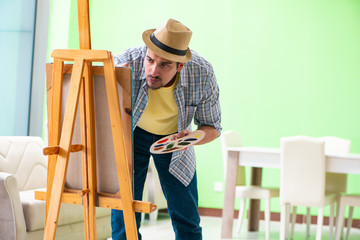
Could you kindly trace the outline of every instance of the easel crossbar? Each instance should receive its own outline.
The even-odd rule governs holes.
[[[43,149],[43,155],[51,155],[58,154],[59,152],[60,147],[58,146],[53,146],[51,147],[47,147]],[[78,152],[82,150],[83,150],[83,146],[79,144],[75,144],[70,146],[70,152]]]
[[[110,194],[104,193],[98,193],[98,203],[99,203],[97,207],[107,208],[112,209],[123,210],[123,207],[121,203],[120,198],[118,200],[120,201],[114,201],[114,194],[108,195]],[[134,200],[133,201],[133,207],[135,212],[147,213],[151,213],[157,209],[156,205],[149,202]],[[81,196],[76,193],[64,192],[62,195],[61,199],[61,203],[67,203],[81,205],[83,204],[83,200]],[[35,199],[45,201],[46,199],[46,192],[42,191],[35,191]]]
[[[110,59],[110,52],[109,52],[105,50],[84,50],[64,49],[57,49],[52,52],[51,57],[56,58],[62,61],[73,61],[78,58],[80,58],[86,61],[91,62],[102,62],[107,60]]]

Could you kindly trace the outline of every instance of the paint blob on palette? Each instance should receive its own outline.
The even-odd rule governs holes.
[[[170,135],[163,138],[162,138],[154,143],[152,145],[150,148],[150,152],[156,154],[163,154],[181,150],[189,147],[195,144],[204,138],[205,134],[202,130],[197,130],[195,131],[190,133],[189,135],[173,140],[172,139],[175,134]]]

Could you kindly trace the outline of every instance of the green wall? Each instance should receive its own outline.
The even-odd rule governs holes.
[[[157,27],[168,18],[173,18],[181,21],[194,32],[190,47],[198,52],[212,63],[216,73],[221,92],[222,122],[224,131],[232,129],[242,133],[243,145],[250,146],[279,147],[280,137],[296,135],[308,135],[316,137],[330,135],[351,139],[352,143],[351,152],[360,153],[360,43],[360,2],[356,0],[304,0],[300,1],[276,0],[259,1],[251,0],[234,0],[216,1],[206,0],[173,2],[160,0],[144,1],[139,0],[125,1],[116,0],[98,1],[90,1],[91,13],[92,48],[109,50],[116,54],[129,47],[143,44],[140,36],[144,30]],[[215,208],[222,208],[224,195],[213,191],[214,182],[224,182],[224,173],[219,139],[204,146],[196,147],[197,155],[200,207]],[[55,48],[78,48],[76,1],[66,0],[52,0],[52,7],[49,52]],[[263,175],[263,186],[279,186],[279,170],[265,169]],[[348,191],[359,192],[358,184],[360,176],[349,175]],[[280,211],[278,200],[273,200],[272,211]]]

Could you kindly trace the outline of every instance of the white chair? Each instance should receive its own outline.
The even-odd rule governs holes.
[[[280,191],[281,213],[281,222],[280,239],[288,239],[288,232],[290,213],[290,207],[293,206],[293,222],[296,215],[296,206],[314,207],[318,207],[318,214],[316,240],[321,240],[323,220],[323,210],[325,206],[330,205],[331,209],[330,216],[329,233],[331,239],[334,219],[334,203],[336,200],[336,194],[325,194],[325,175],[326,171],[325,154],[325,145],[324,140],[304,136],[281,138],[281,178]],[[294,230],[294,223],[291,230],[290,240],[293,238]]]
[[[333,173],[328,173],[327,171],[326,176],[326,186],[325,184],[326,193],[333,193],[337,194],[336,211],[336,218],[339,211],[340,204],[340,197],[346,193],[347,189],[347,174]],[[351,147],[351,140],[341,138],[332,136],[326,136],[319,138],[325,141],[325,153],[326,155],[349,154]]]
[[[351,143],[351,141],[347,139],[340,138],[332,136],[328,136],[324,137],[318,138],[325,141],[325,154],[328,155],[346,154],[350,153]],[[347,185],[347,174],[331,173],[326,173],[326,183],[325,188],[327,193],[333,193],[337,194],[340,199],[340,195],[346,193]]]
[[[347,175],[338,173],[330,173],[326,172],[326,176],[325,189],[326,193],[329,194],[333,193],[337,195],[336,208],[336,213],[340,212],[339,211],[339,204],[340,198],[342,194],[346,193],[347,185]],[[349,140],[332,136],[327,136],[318,138],[318,139],[325,141],[325,155],[330,154],[334,155],[339,154],[348,154],[350,151],[351,141]],[[308,206],[306,209],[306,222],[307,226],[306,229],[308,238],[310,234],[310,221],[311,223],[310,209]],[[292,219],[292,230],[294,227],[296,214],[293,214]]]
[[[354,206],[360,207],[360,195],[345,195],[340,197],[340,204],[339,211],[337,216],[336,233],[336,240],[340,240],[342,235],[343,224],[344,220],[344,215],[345,207],[349,205],[349,211],[347,228],[346,239],[347,240],[349,239],[350,231],[352,223],[352,219],[353,211]]]
[[[279,188],[267,188],[259,186],[246,186],[245,168],[241,166],[238,166],[237,178],[236,187],[236,197],[240,199],[239,216],[238,214],[237,232],[240,232],[243,220],[245,210],[246,200],[249,199],[264,199],[265,203],[265,235],[267,240],[269,239],[270,235],[270,199],[275,197],[279,197]],[[233,131],[227,131],[221,134],[221,141],[223,158],[225,174],[226,176],[226,170],[228,150],[229,147],[239,147],[242,143],[240,134]]]

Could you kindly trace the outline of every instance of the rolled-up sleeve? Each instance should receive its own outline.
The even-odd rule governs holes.
[[[218,132],[220,136],[220,134],[222,129],[221,124],[221,110],[219,100],[219,88],[214,73],[208,75],[207,81],[204,81],[205,86],[202,94],[203,96],[197,107],[194,118],[194,124],[201,126],[205,125],[214,127]]]

